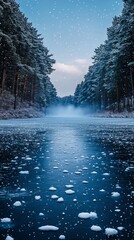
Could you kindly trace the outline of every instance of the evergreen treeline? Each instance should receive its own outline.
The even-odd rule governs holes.
[[[58,97],[57,100],[57,104],[59,105],[66,106],[70,105],[74,105],[74,96],[70,95],[68,96],[62,97]]]
[[[24,15],[19,9],[19,5],[13,0],[0,0],[0,93],[1,97],[5,90],[9,92],[14,95],[14,110],[16,107],[18,99],[22,102],[25,101],[37,105],[41,107],[45,107],[51,102],[55,100],[56,96],[56,91],[52,83],[50,82],[49,75],[53,70],[52,65],[56,62],[50,57],[52,57],[47,48],[43,46],[43,40],[36,30]]]
[[[121,111],[125,109],[129,111],[134,109],[134,103],[133,99],[134,95],[134,0],[123,0],[124,6],[121,16],[114,18],[112,25],[107,31],[107,35],[108,37],[104,44],[100,45],[95,51],[95,55],[93,58],[94,61],[92,66],[90,66],[88,72],[85,76],[84,80],[81,84],[77,85],[75,92],[75,104],[78,106],[89,106],[94,110],[104,110],[109,109],[115,111]]]

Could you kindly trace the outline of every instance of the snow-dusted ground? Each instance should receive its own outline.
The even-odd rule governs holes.
[[[38,239],[42,240],[46,239],[93,240],[99,239],[106,240],[110,238],[114,240],[120,240],[133,239],[133,216],[134,188],[133,184],[134,162],[134,123],[133,119],[126,119],[76,118],[44,118],[40,119],[16,120],[0,120],[0,174],[1,187],[0,194],[0,235],[2,240],[9,239],[29,240],[34,239]]]

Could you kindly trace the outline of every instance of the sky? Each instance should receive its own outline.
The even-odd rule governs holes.
[[[87,72],[89,67],[92,63],[92,58],[94,55],[94,50],[107,39],[107,28],[111,26],[113,17],[120,15],[123,7],[123,3],[122,0],[15,0],[20,6],[20,10],[28,17],[28,21],[32,22],[33,26],[37,29],[44,39],[44,44],[49,50],[53,54],[53,58],[56,60],[56,64],[53,66],[55,70],[50,76],[51,80],[56,88],[58,96],[64,96],[74,94],[75,89],[77,84],[84,80],[84,76]]]

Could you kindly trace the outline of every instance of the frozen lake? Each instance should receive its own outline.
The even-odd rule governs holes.
[[[1,184],[0,195],[0,232],[1,240],[5,240],[9,234],[8,240],[45,240],[49,239],[88,240],[104,240],[109,239],[108,235],[113,235],[110,239],[126,240],[127,239],[134,240],[134,210],[133,206],[134,200],[134,119],[77,118],[48,117],[43,119],[13,120],[0,120],[0,180]]]

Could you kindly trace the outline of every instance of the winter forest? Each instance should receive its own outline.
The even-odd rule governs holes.
[[[50,80],[50,74],[54,71],[53,66],[56,60],[53,59],[52,55],[47,48],[43,45],[43,41],[42,37],[32,25],[27,18],[19,9],[19,5],[13,0],[0,0],[0,50],[1,54],[0,63],[0,109],[4,111],[8,109],[26,106],[34,106],[38,108],[46,108],[49,104],[64,103],[64,98],[58,98],[55,88]],[[124,0],[124,7],[121,16],[113,18],[112,26],[107,29],[107,40],[96,49],[93,58],[93,63],[83,77],[80,84],[77,85],[75,91],[74,96],[65,97],[67,104],[72,104],[78,107],[88,107],[94,111],[102,111],[109,110],[115,112],[126,111],[133,111],[134,85],[134,5],[133,0]]]
[[[112,26],[107,29],[107,39],[104,44],[100,45],[96,50],[95,48],[95,54],[93,58],[94,62],[92,66],[89,67],[88,73],[84,76],[84,81],[76,87],[75,95],[75,101],[76,105],[89,105],[95,110],[105,110],[122,111],[126,109],[131,112],[134,108],[134,104],[133,100],[134,96],[134,0],[124,0],[124,7],[122,11],[122,15],[113,19]]]
[[[0,50],[1,54],[0,61],[0,104],[0,108],[7,109],[12,107],[16,110],[18,103],[23,107],[22,103],[25,102],[29,103],[29,105],[34,105],[38,107],[44,107],[56,100],[56,91],[53,85],[50,80],[49,76],[53,69],[53,65],[55,61],[47,48],[43,44],[43,40],[41,36],[24,15],[19,9],[19,5],[13,0],[0,0]],[[10,102],[5,102],[3,98],[7,98],[7,92],[10,99]]]
[[[0,0],[0,240],[59,240],[134,240],[134,120],[134,0]]]

